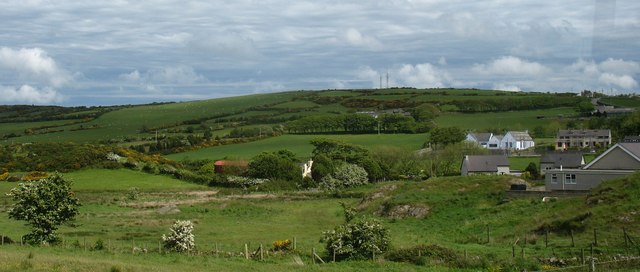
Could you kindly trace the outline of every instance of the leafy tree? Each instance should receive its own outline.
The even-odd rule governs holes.
[[[465,135],[464,131],[457,127],[437,127],[430,131],[430,142],[438,146],[445,146],[451,144],[460,142],[465,139]]]
[[[59,225],[65,222],[72,220],[78,213],[77,207],[81,205],[70,188],[71,183],[63,178],[58,173],[47,178],[37,181],[22,183],[17,187],[12,189],[8,195],[15,201],[8,213],[10,219],[22,220],[27,221],[27,225],[32,228],[31,232],[23,237],[28,243],[35,244],[41,244],[54,243],[58,241],[56,231]]]
[[[275,180],[299,181],[302,177],[300,168],[297,164],[295,158],[295,154],[287,150],[282,150],[275,152],[264,152],[256,156],[250,161],[248,175],[255,178],[263,178]]]
[[[313,157],[313,165],[311,169],[313,179],[316,181],[321,181],[325,176],[329,175],[334,172],[336,167],[335,162],[324,154],[319,154]]]
[[[539,172],[537,167],[535,163],[534,162],[530,162],[528,166],[526,167],[525,171],[530,173],[532,178],[534,179],[538,179],[539,175]]]
[[[576,105],[576,110],[583,114],[589,114],[594,111],[595,108],[594,108],[593,104],[589,101],[582,101]]]
[[[328,139],[322,138],[318,138],[320,139],[315,139],[310,142],[315,148],[311,153],[315,156],[322,154],[333,160],[346,161],[344,162],[354,163],[364,157],[368,156],[368,151],[364,148],[359,146],[346,143],[339,141]]]
[[[434,105],[429,103],[425,103],[417,107],[412,111],[412,115],[416,120],[421,122],[430,121],[436,118],[440,113],[440,111],[438,107]]]

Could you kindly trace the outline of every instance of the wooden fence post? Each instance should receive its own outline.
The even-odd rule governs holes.
[[[264,245],[260,244],[260,249],[259,247],[260,253],[260,260],[263,261],[264,259],[263,250],[263,246]]]
[[[595,265],[595,261],[592,257],[589,268],[589,271],[594,272],[596,271]]]
[[[571,247],[575,247],[574,236],[573,230],[571,228],[570,232],[571,238]]]
[[[315,248],[312,248],[312,257],[311,255],[312,259],[312,263],[314,264],[316,263],[315,261],[315,257],[316,253]]]
[[[248,250],[248,246],[245,242],[244,246],[245,252],[245,259],[247,259],[248,261],[249,257]]]
[[[594,239],[594,244],[597,248],[598,244],[597,234],[597,230],[595,227],[593,231]]]
[[[515,258],[515,245],[512,245],[512,257]]]
[[[490,242],[490,240],[491,228],[489,224],[487,224],[487,244],[491,243]]]
[[[4,245],[4,234],[2,234],[1,238],[2,242],[1,240],[1,245]]]
[[[582,265],[585,265],[586,259],[585,261],[585,257],[584,248],[581,248],[581,257]]]
[[[545,232],[545,248],[548,248],[548,229],[546,229]]]
[[[216,257],[219,257],[219,251],[218,244],[216,241],[215,246]]]

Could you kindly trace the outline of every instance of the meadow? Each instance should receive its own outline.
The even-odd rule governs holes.
[[[226,145],[200,149],[193,151],[179,153],[165,156],[170,159],[180,161],[188,158],[193,160],[206,159],[210,159],[214,160],[227,158],[236,159],[249,159],[262,152],[276,151],[286,149],[296,154],[299,158],[308,159],[311,155],[313,148],[309,141],[318,138],[325,138],[343,141],[349,143],[364,146],[371,148],[390,146],[402,148],[408,151],[414,151],[420,149],[426,140],[427,134],[364,134],[360,135],[338,134],[332,134],[328,135],[284,135],[247,143],[240,144]]]
[[[266,193],[218,194],[217,189],[185,183],[181,181],[124,170],[89,169],[68,174],[83,205],[73,226],[64,226],[60,230],[64,243],[56,247],[37,247],[13,245],[0,245],[0,270],[55,271],[171,271],[177,269],[184,271],[214,270],[233,271],[250,269],[260,271],[275,270],[334,271],[382,270],[395,271],[451,271],[486,269],[511,269],[515,267],[535,268],[538,258],[579,256],[580,249],[588,248],[593,238],[591,231],[594,227],[599,229],[599,245],[596,252],[601,259],[612,254],[624,254],[624,242],[620,237],[623,227],[632,238],[640,236],[635,222],[609,221],[623,214],[630,215],[638,201],[623,197],[626,204],[620,206],[619,200],[610,200],[618,209],[586,204],[584,196],[560,198],[556,201],[544,203],[537,198],[506,198],[504,191],[508,188],[511,177],[481,176],[465,178],[455,177],[436,178],[420,182],[388,182],[368,185],[346,192],[347,197],[337,198],[320,192],[300,191]],[[330,257],[319,240],[323,231],[331,229],[344,221],[340,202],[356,208],[359,216],[379,218],[389,230],[393,249],[410,248],[420,244],[435,245],[452,250],[455,260],[469,267],[456,267],[456,263],[443,263],[436,257],[427,260],[424,266],[386,261],[352,261],[321,265],[311,265],[310,249],[314,248],[328,261]],[[192,220],[195,224],[196,243],[199,255],[159,253],[160,235],[166,232],[174,220]],[[268,249],[274,241],[296,238],[297,250],[287,255],[268,253],[265,261],[246,260],[240,255],[246,243],[252,252],[262,244]],[[27,231],[20,222],[7,219],[6,209],[9,204],[5,198],[0,210],[0,233],[15,240]],[[405,205],[424,208],[425,213],[418,217],[402,215],[397,218],[386,213]],[[538,230],[544,226],[563,226],[561,222],[577,223],[573,239],[561,228],[553,229],[547,238]],[[589,197],[606,199],[620,193],[616,184],[606,186]],[[127,195],[130,187],[140,188],[140,194],[134,199]],[[518,253],[526,251],[526,258],[511,257],[514,242]],[[575,222],[573,218],[586,213],[592,214],[581,222]],[[148,253],[132,252],[133,247],[147,249]],[[6,191],[9,183],[3,181],[1,189]],[[100,240],[105,248],[95,248]],[[605,223],[609,228],[598,228]]]

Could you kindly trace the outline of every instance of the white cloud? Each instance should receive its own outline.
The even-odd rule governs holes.
[[[609,58],[598,65],[599,69],[604,72],[616,74],[631,74],[640,73],[640,63],[632,61],[626,61],[622,59],[617,59]]]
[[[408,64],[401,66],[398,70],[394,72],[396,79],[400,85],[420,88],[443,87],[449,87],[452,81],[450,75],[445,71],[439,69],[428,63],[414,65]]]
[[[358,30],[354,28],[349,28],[343,33],[343,37],[346,42],[353,46],[367,48],[367,49],[376,50],[382,49],[382,43],[372,36],[368,36],[364,35]]]
[[[495,60],[494,60],[487,64],[478,64],[473,67],[473,70],[478,73],[485,74],[509,75],[520,76],[541,76],[550,73],[551,69],[539,63],[520,59],[520,58],[512,56],[504,56]]]
[[[18,88],[11,86],[0,86],[0,103],[13,103],[36,104],[47,104],[58,103],[62,101],[63,97],[52,88],[47,88],[39,89],[35,87],[28,85],[23,85]]]
[[[125,74],[122,74],[118,77],[121,79],[128,82],[136,82],[140,81],[141,77],[140,73],[138,70],[134,70],[133,72]]]
[[[493,88],[495,90],[499,90],[517,92],[521,92],[522,90],[518,86],[506,84],[504,83],[497,83],[499,84],[495,84]]]
[[[598,79],[598,81],[604,83],[608,85],[612,85],[617,86],[623,89],[627,89],[628,90],[637,87],[638,85],[637,81],[632,77],[628,75],[617,75],[609,73],[602,73]]]
[[[48,56],[46,52],[39,48],[24,48],[17,50],[5,47],[0,48],[0,68],[3,68],[16,75],[23,80],[34,80],[47,85],[51,85],[55,87],[60,87],[67,84],[72,80],[72,76],[65,70],[61,68],[56,64],[55,60]]]
[[[173,67],[167,67],[156,69],[151,69],[142,74],[137,70],[132,71],[132,72],[119,75],[120,79],[130,83],[141,83],[164,84],[181,84],[188,85],[197,83],[206,82],[207,80],[204,76],[196,72],[193,67],[180,65]]]

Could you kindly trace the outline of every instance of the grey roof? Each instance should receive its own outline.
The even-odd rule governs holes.
[[[593,129],[595,130],[559,130],[558,135],[560,137],[592,137],[605,136],[609,136],[610,134],[610,130],[599,130]]]
[[[640,136],[625,136],[623,140],[623,142],[640,142]]]
[[[467,162],[467,170],[470,172],[496,172],[498,166],[509,166],[508,158],[504,155],[469,155],[464,157]]]
[[[488,142],[492,135],[491,133],[469,133],[477,140],[475,141],[482,142]]]
[[[533,140],[529,134],[527,133],[529,132],[517,131],[509,131],[508,133],[512,135],[514,139],[519,140],[529,141],[533,141]]]
[[[552,152],[544,154],[541,158],[540,163],[553,163],[554,167],[557,168],[563,167],[570,168],[578,168],[582,166],[583,156],[582,152]]]
[[[629,152],[636,156],[636,157],[640,158],[640,143],[636,142],[631,142],[633,143],[619,143],[619,145]]]

